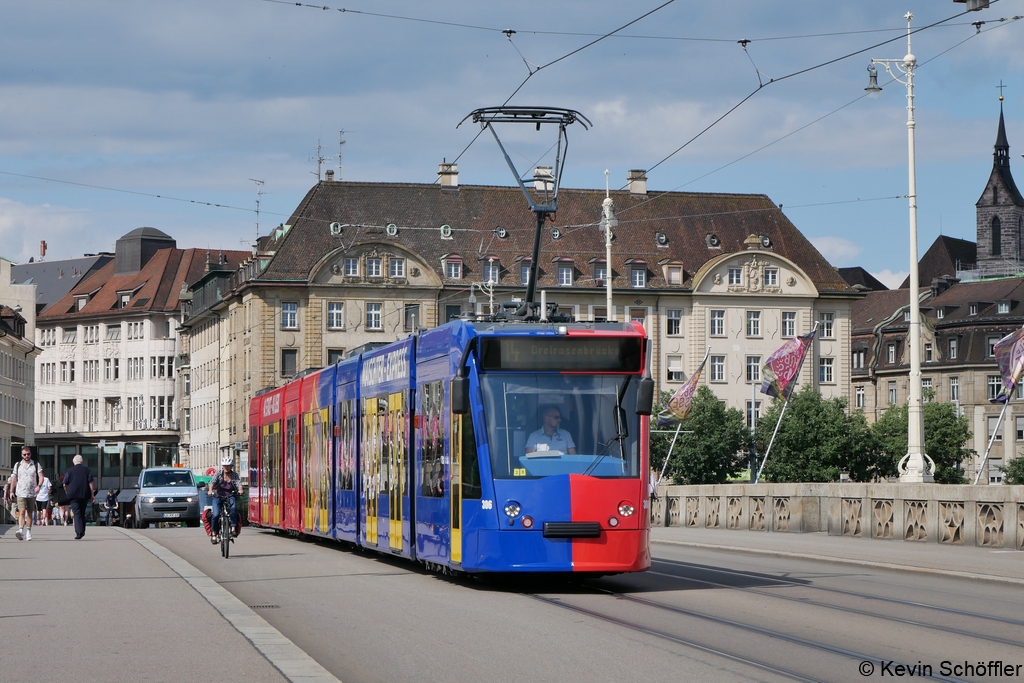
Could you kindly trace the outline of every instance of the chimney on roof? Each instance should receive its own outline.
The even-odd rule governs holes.
[[[333,182],[334,180],[334,171],[331,169],[329,169],[325,171],[325,181],[328,182]]]
[[[458,168],[457,163],[447,163],[443,161],[439,166],[438,172],[439,182],[442,189],[451,188],[458,188],[459,184],[458,175]]]
[[[945,276],[944,277],[934,278],[931,283],[931,289],[933,298],[938,296],[960,281],[958,278]]]
[[[639,195],[647,195],[647,178],[645,170],[638,169],[628,170],[628,176],[627,181],[630,194]]]

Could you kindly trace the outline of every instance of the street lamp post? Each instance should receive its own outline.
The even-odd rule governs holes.
[[[606,311],[606,320],[613,323],[615,319],[613,304],[612,283],[611,248],[613,239],[612,228],[617,227],[618,222],[614,215],[614,208],[609,189],[609,170],[606,169],[606,197],[603,201],[602,210],[601,229],[604,233],[606,254],[605,269]]]
[[[904,483],[933,482],[934,461],[925,453],[922,400],[920,299],[918,275],[917,222],[917,205],[915,159],[915,133],[913,77],[917,63],[911,48],[911,22],[913,15],[907,11],[907,54],[901,59],[872,59],[869,68],[869,86],[865,90],[870,94],[880,92],[875,64],[882,64],[893,79],[907,87],[909,178],[909,249],[910,317],[908,335],[908,350],[911,366],[909,378],[908,417],[908,451],[899,463],[900,481]],[[906,80],[901,80],[900,75],[906,76]]]

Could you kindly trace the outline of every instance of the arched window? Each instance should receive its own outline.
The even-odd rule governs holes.
[[[1001,224],[998,215],[992,218],[991,227],[991,255],[995,256],[1001,254]]]

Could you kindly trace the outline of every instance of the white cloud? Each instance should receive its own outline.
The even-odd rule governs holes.
[[[3,245],[3,256],[15,262],[26,262],[31,256],[39,257],[40,240],[46,240],[50,248],[58,247],[63,255],[69,244],[73,245],[72,254],[105,249],[104,245],[97,245],[92,231],[88,229],[92,221],[88,211],[49,205],[28,205],[0,197],[0,241]]]
[[[870,274],[879,280],[884,284],[891,289],[899,288],[910,272],[906,271],[900,271],[894,272],[888,269],[877,272],[870,272]]]
[[[832,236],[809,237],[812,243],[831,264],[837,267],[841,267],[853,265],[853,260],[862,252],[862,248],[853,242],[844,238]]]

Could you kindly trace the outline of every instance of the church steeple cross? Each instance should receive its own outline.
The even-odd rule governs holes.
[[[999,100],[1001,103],[1004,99],[1003,93],[1003,89],[1007,86],[1002,83],[1002,80],[1000,80],[1000,84],[995,87],[1000,90]]]

